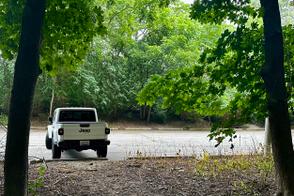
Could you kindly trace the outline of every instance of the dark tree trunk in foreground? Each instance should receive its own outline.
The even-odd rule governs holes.
[[[288,112],[287,95],[284,78],[283,55],[283,41],[278,0],[261,0],[261,5],[264,11],[264,15],[263,19],[264,25],[265,47],[265,66],[263,70],[263,77],[268,95],[268,105],[270,128],[272,139],[272,146],[275,165],[280,191],[279,195],[294,195],[294,156],[289,117]]]
[[[5,174],[4,194],[8,196],[18,196],[27,195],[28,163],[28,147],[30,127],[30,118],[32,109],[33,97],[37,79],[40,72],[39,67],[39,55],[41,31],[45,10],[45,0],[27,0],[24,9],[22,23],[21,35],[17,59],[15,65],[15,69],[12,93],[11,95],[7,139],[5,155],[5,164],[4,168]]]

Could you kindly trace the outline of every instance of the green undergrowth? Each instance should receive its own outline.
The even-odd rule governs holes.
[[[250,155],[226,156],[211,156],[208,154],[204,154],[202,159],[198,161],[195,166],[195,175],[200,176],[204,178],[211,178],[217,181],[222,181],[229,178],[227,185],[231,187],[230,192],[231,195],[252,195],[256,196],[263,195],[268,195],[270,189],[275,189],[274,182],[274,164],[272,156]]]
[[[3,114],[0,114],[0,125],[7,126],[8,122],[8,116]]]
[[[44,187],[45,185],[45,177],[47,169],[46,163],[45,165],[43,162],[43,164],[39,166],[36,173],[34,174],[33,175],[31,180],[30,178],[28,185],[28,189],[29,195],[36,196],[38,195],[38,191]]]
[[[195,171],[197,175],[206,176],[211,176],[216,177],[226,172],[230,172],[231,173],[249,170],[255,170],[262,176],[266,177],[272,173],[274,169],[274,165],[273,160],[271,156],[251,155],[224,156],[210,156],[209,154],[205,153],[204,152],[203,158],[197,162],[196,166],[195,167]]]

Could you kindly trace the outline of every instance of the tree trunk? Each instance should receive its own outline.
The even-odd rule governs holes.
[[[53,109],[54,100],[55,96],[55,91],[53,86],[52,90],[50,103],[49,116],[52,117]]]
[[[274,161],[279,184],[279,195],[294,195],[294,156],[289,117],[288,113],[287,94],[285,85],[283,61],[283,42],[280,16],[278,0],[260,0],[264,13],[263,18],[264,26],[265,48],[265,65],[262,74],[265,84],[266,90],[268,94],[268,107],[270,128],[272,139],[272,145]]]
[[[265,129],[264,144],[264,156],[268,156],[271,155],[271,140],[272,142],[271,137],[269,123],[269,119],[267,116],[265,119]]]
[[[148,110],[147,119],[147,123],[150,123],[151,111],[152,107],[148,106]]]
[[[25,4],[22,21],[21,35],[18,54],[15,66],[15,70],[10,105],[8,125],[8,130],[5,155],[5,164],[4,168],[5,174],[4,194],[8,196],[18,196],[27,195],[28,163],[28,149],[30,125],[30,118],[32,109],[33,97],[36,83],[39,73],[40,75],[39,64],[39,56],[41,37],[41,30],[43,22],[45,10],[45,0],[27,0]]]
[[[141,106],[140,113],[141,120],[146,120],[146,108],[147,106],[145,102],[144,106]]]
[[[140,119],[143,120],[144,120],[144,106],[140,106]]]

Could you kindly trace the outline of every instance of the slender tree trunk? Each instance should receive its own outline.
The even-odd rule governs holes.
[[[144,120],[144,106],[140,106],[140,119],[143,120]]]
[[[145,120],[146,118],[146,107],[147,107],[145,102],[144,106],[141,106],[140,109],[140,116],[141,120]]]
[[[270,128],[272,139],[272,146],[275,165],[280,191],[279,195],[294,195],[294,156],[289,117],[288,113],[287,94],[285,85],[283,61],[283,42],[280,16],[278,0],[261,0],[261,5],[264,11],[263,21],[264,23],[265,51],[265,64],[262,75],[265,82],[266,89],[268,94],[268,107]]]
[[[147,123],[149,123],[150,122],[151,112],[152,107],[148,106],[148,110],[147,119]]]
[[[55,92],[54,87],[53,87],[51,95],[50,106],[49,112],[49,116],[52,117],[53,109],[54,100],[55,96]]]
[[[39,73],[40,75],[39,64],[39,56],[41,32],[45,10],[45,0],[27,0],[24,8],[21,33],[18,55],[15,65],[15,70],[10,105],[8,128],[5,156],[5,164],[4,168],[5,174],[4,194],[8,196],[18,196],[27,195],[28,162],[28,148],[30,125],[30,118],[32,109],[33,97],[36,83]]]
[[[270,128],[269,123],[269,119],[267,116],[265,119],[265,130],[264,145],[264,156],[269,156],[271,153],[271,140],[272,142]]]

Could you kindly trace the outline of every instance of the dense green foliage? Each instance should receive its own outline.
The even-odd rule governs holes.
[[[266,99],[263,82],[261,76],[261,69],[264,63],[263,40],[263,33],[260,16],[260,10],[255,8],[248,3],[251,1],[196,1],[193,5],[191,15],[199,21],[205,23],[225,24],[228,20],[233,25],[223,31],[214,47],[207,47],[202,53],[197,66],[184,69],[173,70],[165,75],[153,77],[145,87],[139,94],[139,101],[153,105],[160,96],[163,101],[163,107],[177,107],[179,111],[194,111],[202,115],[211,115],[222,116],[226,115],[226,119],[221,126],[226,127],[236,123],[252,121],[261,122],[265,116],[265,111]],[[294,30],[293,25],[288,25],[283,28],[284,32],[285,45],[286,57],[285,55],[286,80],[292,104],[293,58],[293,36]]]
[[[41,68],[45,71],[49,71],[52,75],[63,69],[69,70],[79,65],[88,51],[89,46],[94,36],[105,32],[105,28],[102,23],[103,21],[103,10],[98,6],[96,1],[67,0],[67,1],[52,0],[47,3],[43,33],[41,51]],[[2,55],[5,59],[11,59],[15,58],[18,48],[20,34],[21,18],[24,4],[23,0],[19,1],[1,1],[0,6],[0,48]]]
[[[222,119],[213,123],[212,130],[210,137],[216,139],[218,145],[228,136],[231,143],[234,137],[235,131],[229,127],[243,123],[250,122],[262,123],[266,115],[266,107],[267,99],[263,81],[261,77],[262,69],[264,64],[263,31],[263,27],[261,22],[262,10],[251,5],[249,0],[239,1],[217,1],[199,0],[194,2],[191,13],[191,17],[202,23],[219,24],[232,24],[226,28],[218,39],[215,46],[205,48],[201,54],[197,66],[173,70],[164,75],[152,77],[138,95],[139,104],[145,102],[152,106],[158,100],[162,100],[162,108],[176,107],[177,112],[193,111],[202,116],[218,116]],[[285,41],[284,45],[286,53],[285,58],[286,83],[288,90],[290,107],[293,111],[293,87],[292,83],[293,79],[293,37],[294,29],[292,24],[283,27],[283,32]]]
[[[253,121],[258,122],[264,118],[265,98],[262,81],[259,74],[263,61],[262,31],[259,10],[246,1],[241,1],[237,4],[227,1],[212,6],[209,0],[207,5],[200,1],[195,2],[191,11],[190,6],[179,1],[130,0],[126,1],[97,1],[83,2],[75,0],[68,1],[50,1],[47,8],[42,47],[41,62],[43,73],[38,82],[34,105],[34,114],[48,113],[52,92],[54,92],[54,107],[65,106],[92,106],[98,108],[99,113],[105,117],[126,117],[137,118],[144,108],[151,108],[151,118],[159,117],[165,119],[167,114],[180,115],[187,112],[196,117],[202,116],[211,119],[216,116],[228,119],[234,118],[234,122],[227,122],[223,126],[238,122]],[[22,7],[8,14],[6,4],[0,3],[2,11],[0,15],[0,49],[4,58],[14,60],[19,36],[16,30],[19,26]],[[13,71],[12,66],[13,62],[1,58],[0,65],[0,81],[3,92],[0,96],[0,111],[8,112],[8,103]],[[284,26],[286,74],[291,106],[293,105],[292,86],[293,76],[292,72],[293,62],[293,26]],[[286,1],[281,1],[283,13],[284,24],[289,24],[293,15]],[[226,12],[227,6],[231,8],[232,12]],[[253,5],[259,6],[257,1],[253,1]],[[191,14],[197,20],[190,19]],[[15,1],[21,5],[23,1]],[[86,28],[88,33],[83,33]]]
[[[82,64],[79,59],[72,62],[65,53],[72,55],[70,48],[80,46],[79,42],[73,40],[80,35],[79,31],[73,35],[60,34],[65,30],[53,29],[45,29],[49,32],[54,31],[53,35],[45,34],[44,45],[43,65],[49,71],[53,68],[49,75],[45,72],[39,80],[34,106],[36,113],[48,111],[52,91],[54,88],[55,98],[54,102],[55,107],[62,106],[95,106],[103,116],[117,117],[124,113],[129,116],[136,115],[141,108],[136,101],[136,96],[151,76],[155,74],[162,74],[173,69],[197,66],[197,61],[203,48],[207,46],[213,46],[223,27],[201,24],[189,18],[189,5],[176,1],[171,4],[163,4],[159,2],[150,0],[130,1],[101,2],[97,5],[104,10],[103,14],[104,20],[103,25],[107,30],[106,34],[96,36],[94,40],[87,47],[87,55]],[[65,25],[66,31],[72,31],[73,25]],[[65,68],[78,67],[69,72],[62,69]],[[84,52],[77,51],[77,55],[82,58]],[[89,40],[81,40],[85,46]],[[164,111],[159,108],[154,108],[154,111]],[[54,47],[59,52],[53,51]],[[47,47],[48,44],[55,44]]]
[[[9,94],[11,90],[12,83],[13,69],[13,63],[10,61],[6,61],[0,57],[0,84],[1,88],[0,99],[0,113],[2,112],[6,113],[8,112]]]

